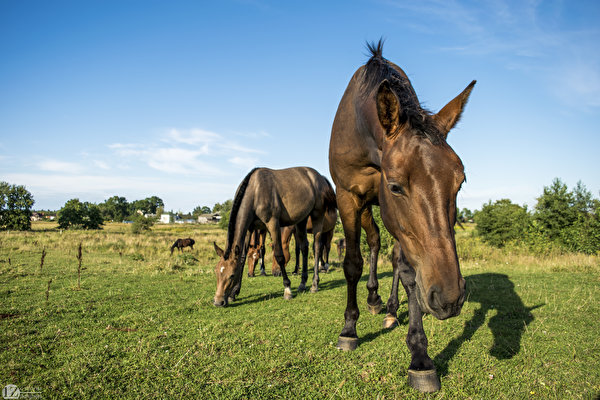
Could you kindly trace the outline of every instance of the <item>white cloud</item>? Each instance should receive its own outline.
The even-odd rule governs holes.
[[[239,153],[250,154],[265,154],[262,150],[257,149],[238,144],[236,141],[226,139],[220,134],[200,129],[181,130],[177,129],[170,129],[157,139],[161,145],[134,143],[115,143],[108,146],[120,157],[121,161],[138,162],[163,173],[176,174],[210,176],[227,174],[228,169],[224,163],[225,159],[235,166],[246,168],[256,165],[259,160],[255,157],[246,157],[238,155]],[[266,134],[259,133],[262,137]]]
[[[249,169],[253,168],[257,166],[258,160],[257,158],[247,157],[243,157],[235,156],[237,157],[230,158],[228,161],[232,164],[243,167],[247,169]]]
[[[109,170],[110,168],[110,167],[106,162],[98,160],[94,160],[93,163],[96,167],[105,170]]]
[[[76,173],[81,172],[83,168],[79,164],[68,162],[61,161],[57,160],[52,160],[44,160],[37,163],[38,168],[43,171],[53,172],[57,172]]]

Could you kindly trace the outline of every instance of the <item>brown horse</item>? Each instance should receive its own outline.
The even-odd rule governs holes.
[[[296,225],[299,233],[299,239],[304,259],[299,291],[304,291],[308,276],[307,261],[308,244],[306,230],[307,218],[311,216],[317,243],[316,250],[317,260],[321,253],[321,247],[318,243],[322,230],[324,217],[327,211],[335,207],[335,194],[330,183],[314,169],[306,167],[297,167],[279,170],[260,168],[252,170],[240,184],[235,195],[229,221],[226,250],[223,250],[214,244],[215,249],[220,258],[215,269],[217,285],[214,301],[215,306],[224,306],[238,294],[241,287],[242,273],[247,251],[246,235],[249,230],[267,229],[274,243],[274,254],[281,266],[285,263],[281,242],[281,226]],[[292,299],[290,282],[284,267],[282,269],[285,299]],[[318,262],[315,263],[311,292],[318,291]]]
[[[258,261],[260,260],[260,275],[262,276],[266,275],[265,270],[264,262],[265,250],[266,230],[260,231],[261,230],[256,230],[250,234],[250,238],[249,247],[247,255],[248,263],[248,277],[255,277],[255,268]]]
[[[328,272],[329,264],[329,256],[334,230],[337,220],[337,211],[334,207],[326,213],[323,225],[323,231],[320,237],[320,242],[322,249],[319,265],[320,271]],[[292,273],[295,275],[298,273],[300,261],[300,248],[295,226],[290,226],[282,228],[282,247],[284,254],[286,267],[290,259],[289,245],[291,241],[291,237],[294,236],[295,240],[295,248],[296,260],[294,269]],[[273,257],[272,271],[275,276],[277,271],[280,271],[280,267],[275,257]],[[308,233],[314,233],[312,227],[312,219],[309,217],[306,227]],[[313,256],[315,248],[313,240]]]
[[[345,238],[341,238],[336,241],[337,252],[338,254],[338,262],[346,250],[346,242]]]
[[[367,303],[371,312],[378,313],[382,307],[376,272],[377,258],[380,242],[378,228],[372,216],[372,206],[379,204],[383,223],[396,240],[393,259],[394,279],[383,327],[396,325],[398,278],[408,294],[409,327],[406,341],[412,357],[408,373],[410,385],[422,391],[436,391],[441,387],[432,361],[427,353],[427,341],[422,324],[422,313],[429,313],[441,320],[460,314],[465,295],[465,281],[461,274],[455,245],[454,226],[456,219],[456,196],[465,178],[463,166],[460,159],[446,141],[447,134],[458,122],[475,82],[471,82],[464,91],[434,115],[421,107],[411,83],[402,69],[382,56],[382,40],[377,44],[368,44],[372,57],[355,72],[340,102],[332,128],[329,153],[330,173],[336,185],[338,205],[346,239],[347,249],[343,264],[347,285],[347,302],[344,327],[338,339],[338,348],[352,350],[359,344],[355,325],[359,316],[356,293],[363,266],[360,250],[360,226],[366,231],[371,253]]]
[[[184,247],[188,247],[189,246],[193,251],[193,246],[195,242],[192,238],[188,238],[184,239],[178,238],[173,244],[170,249],[170,255],[172,255],[175,248],[176,248],[181,252],[182,252]]]

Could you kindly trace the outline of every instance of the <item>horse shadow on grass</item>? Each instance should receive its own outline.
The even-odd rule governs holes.
[[[438,373],[442,376],[447,375],[449,361],[456,355],[463,343],[470,340],[478,329],[484,324],[487,314],[493,310],[497,311],[496,315],[490,318],[488,325],[493,335],[493,344],[488,353],[498,359],[510,359],[520,352],[522,335],[526,328],[534,319],[531,311],[544,305],[540,304],[532,307],[526,307],[514,289],[514,285],[507,275],[495,273],[484,273],[465,277],[467,290],[466,301],[480,303],[480,307],[476,309],[472,318],[464,324],[463,332],[449,343],[434,359]]]

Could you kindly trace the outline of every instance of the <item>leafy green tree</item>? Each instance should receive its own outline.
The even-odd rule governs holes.
[[[102,216],[104,220],[111,220],[116,222],[120,222],[124,220],[129,214],[129,206],[130,206],[125,197],[121,197],[115,195],[106,200],[105,202],[100,204],[99,206]]]
[[[219,226],[223,229],[228,229],[229,218],[231,210],[233,204],[233,200],[229,199],[222,204],[216,203],[213,208],[213,213],[220,212],[221,219],[219,222]]]
[[[103,220],[98,206],[92,203],[86,202],[80,202],[79,199],[70,199],[61,209],[58,214],[58,224],[61,229],[100,229],[101,225],[103,225]]]
[[[152,196],[141,200],[136,200],[131,203],[129,209],[129,214],[131,215],[135,214],[139,209],[144,214],[157,214],[158,208],[164,208],[164,204],[163,200],[156,196]]]
[[[206,206],[196,206],[192,212],[192,215],[196,218],[203,214],[210,214],[211,212],[211,211],[210,207]]]
[[[524,239],[530,225],[530,217],[526,208],[513,203],[507,199],[502,199],[493,203],[490,201],[475,215],[476,229],[483,241],[498,247],[502,247],[511,241],[518,241]]]
[[[546,236],[554,241],[561,242],[565,230],[573,225],[578,219],[574,195],[568,191],[567,185],[562,182],[559,178],[555,178],[550,187],[544,187],[543,194],[538,198],[533,218],[537,228]],[[581,199],[579,201],[586,201]]]
[[[23,186],[19,185],[11,185],[6,182],[0,182],[0,229],[5,230],[29,230],[31,227],[31,209],[34,203],[33,195]]]

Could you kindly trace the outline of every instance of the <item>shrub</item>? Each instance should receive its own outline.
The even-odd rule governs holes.
[[[481,210],[475,215],[476,229],[483,241],[498,247],[502,247],[511,241],[521,241],[528,231],[530,224],[530,217],[526,208],[513,203],[507,199],[501,199],[492,204],[491,201],[484,205]]]
[[[154,225],[155,220],[152,218],[148,218],[138,214],[134,217],[134,221],[131,226],[131,230],[133,234],[138,234],[144,231],[150,231],[152,226]]]
[[[101,225],[103,225],[103,219],[98,206],[92,203],[86,202],[80,202],[79,199],[70,199],[61,209],[58,214],[58,220],[59,228],[64,229],[100,229]]]

